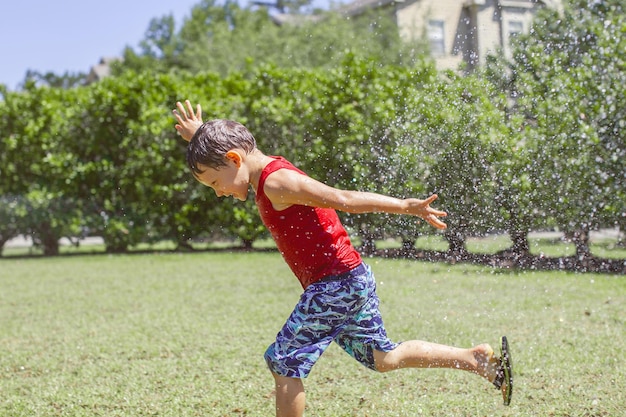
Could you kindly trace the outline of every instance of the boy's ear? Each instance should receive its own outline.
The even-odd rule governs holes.
[[[227,159],[233,161],[238,168],[241,166],[242,161],[242,157],[239,152],[233,150],[226,152],[225,156]]]

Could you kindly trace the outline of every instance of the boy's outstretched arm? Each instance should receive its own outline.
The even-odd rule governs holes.
[[[439,197],[434,194],[423,200],[415,198],[401,199],[376,193],[344,190],[335,188],[292,170],[279,170],[269,175],[264,186],[264,191],[276,210],[281,210],[295,204],[334,209],[351,213],[362,213],[381,212],[393,214],[402,214],[420,217],[437,229],[446,229],[447,225],[438,218],[447,216],[447,212],[431,208],[430,204]]]
[[[180,102],[176,103],[177,108],[172,111],[178,123],[174,126],[180,136],[185,140],[189,142],[198,128],[202,125],[202,112],[200,104],[197,104],[195,113],[189,100],[185,100],[184,105]]]

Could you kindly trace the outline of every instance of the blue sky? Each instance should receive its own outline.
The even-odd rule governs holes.
[[[193,5],[198,4],[201,0],[136,0],[115,0],[93,1],[64,0],[59,2],[48,0],[13,0],[1,2],[0,11],[0,84],[4,84],[14,91],[23,80],[28,69],[44,73],[87,72],[104,56],[119,56],[126,46],[136,48],[143,37],[151,19],[173,13],[178,25],[188,16]],[[316,0],[316,4],[327,4],[327,0]]]

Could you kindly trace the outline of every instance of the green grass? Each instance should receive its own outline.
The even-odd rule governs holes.
[[[0,260],[0,416],[269,416],[273,414],[273,380],[264,363],[262,354],[295,304],[300,292],[299,285],[276,253],[200,253],[194,254],[96,255],[90,256]],[[420,339],[465,347],[487,341],[495,346],[500,335],[507,334],[512,345],[516,372],[513,406],[504,408],[499,393],[484,381],[469,373],[446,370],[406,370],[380,375],[363,368],[334,345],[325,353],[306,382],[309,416],[617,416],[626,402],[625,329],[626,282],[622,276],[557,272],[510,272],[469,265],[451,265],[368,258],[375,272],[388,334],[395,340]]]

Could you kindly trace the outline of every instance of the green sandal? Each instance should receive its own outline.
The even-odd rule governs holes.
[[[503,398],[505,407],[506,406],[510,405],[513,388],[513,372],[512,361],[508,343],[506,336],[501,336],[500,365],[496,371],[496,377],[493,384],[496,388],[502,391]]]

